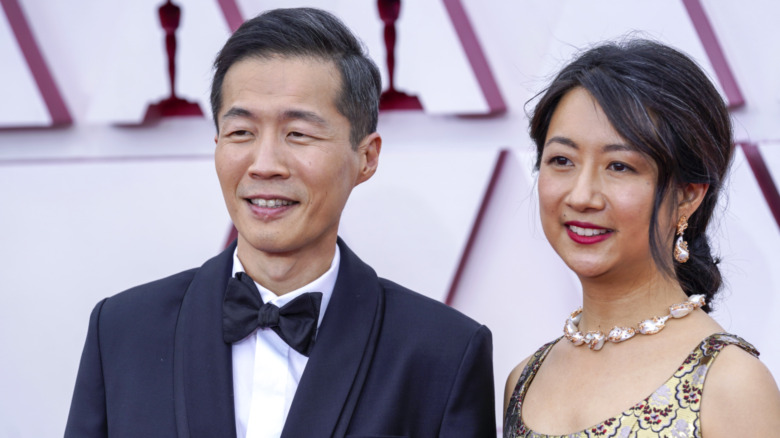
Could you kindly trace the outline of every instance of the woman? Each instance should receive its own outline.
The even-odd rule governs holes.
[[[609,43],[587,51],[562,70],[542,96],[531,118],[531,135],[537,146],[538,187],[541,219],[545,235],[557,253],[582,282],[583,305],[564,321],[564,336],[542,347],[513,370],[506,383],[504,437],[546,436],[695,437],[777,436],[780,432],[780,393],[769,371],[757,358],[758,352],[743,339],[726,333],[707,313],[722,282],[716,260],[712,256],[706,232],[734,151],[729,114],[719,94],[696,64],[673,48],[644,39],[621,43]]]

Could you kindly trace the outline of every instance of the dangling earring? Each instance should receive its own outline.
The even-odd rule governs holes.
[[[677,237],[674,249],[674,259],[680,263],[685,263],[689,258],[688,244],[683,238],[683,232],[687,229],[688,225],[687,219],[685,215],[682,215],[678,221],[677,226]]]

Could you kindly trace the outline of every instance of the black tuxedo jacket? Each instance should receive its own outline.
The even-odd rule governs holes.
[[[339,240],[341,258],[338,279],[285,424],[282,437],[495,437],[494,389],[490,330],[446,306],[379,277]],[[65,433],[65,437],[201,437],[215,438],[236,437],[232,379],[231,346],[222,339],[222,300],[232,269],[233,245],[201,267],[137,287],[101,301],[92,312]]]

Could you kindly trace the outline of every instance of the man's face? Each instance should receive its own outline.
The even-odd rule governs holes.
[[[350,124],[347,118],[338,112],[335,104],[340,88],[340,75],[333,63],[311,58],[291,57],[253,58],[249,57],[231,66],[226,75],[222,87],[223,102],[218,115],[219,131],[216,137],[215,163],[218,176],[229,213],[238,231],[239,254],[251,252],[292,256],[333,254],[341,213],[353,187],[371,177],[376,168],[381,141],[376,133],[368,136],[354,150],[350,143]]]

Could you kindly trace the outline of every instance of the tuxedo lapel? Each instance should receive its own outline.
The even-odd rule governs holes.
[[[339,239],[341,257],[338,277],[333,294],[318,332],[316,342],[298,387],[281,438],[308,437],[312,438],[338,436],[344,434],[369,368],[382,322],[384,297],[375,272],[363,262]]]
[[[232,376],[232,345],[224,343],[222,335],[222,301],[232,270],[232,258],[235,247],[234,242],[224,252],[208,261],[197,271],[183,299],[176,328],[174,351],[174,391],[177,428],[179,438],[199,437],[236,436]]]

